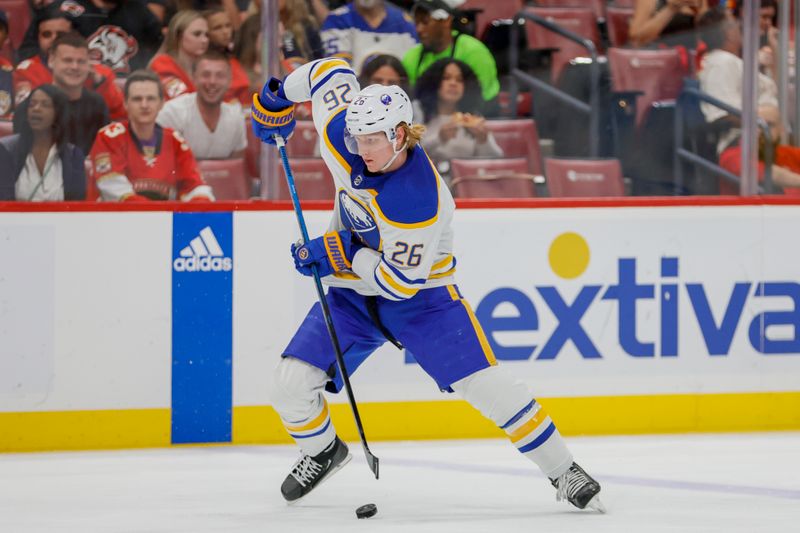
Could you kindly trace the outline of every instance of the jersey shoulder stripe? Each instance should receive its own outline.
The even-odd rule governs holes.
[[[349,69],[349,64],[343,60],[335,59],[324,59],[317,62],[309,71],[309,86],[313,86],[318,79],[326,72],[331,69],[337,67],[345,68]]]
[[[421,146],[416,146],[413,150],[409,161],[385,180],[384,184],[373,199],[373,203],[377,213],[383,220],[391,225],[406,229],[423,228],[431,225],[437,221],[439,209],[439,185],[440,179],[436,170]]]
[[[345,145],[344,140],[345,116],[347,107],[342,107],[332,114],[328,120],[323,131],[323,140],[327,148],[347,172],[350,173],[355,156],[349,152]]]
[[[347,74],[355,76],[354,72],[349,68],[337,68],[333,70],[328,72],[318,83],[315,83],[311,89],[311,96],[313,97],[315,93],[327,83],[333,77],[338,74]]]

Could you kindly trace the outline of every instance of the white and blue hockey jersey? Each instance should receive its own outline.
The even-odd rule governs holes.
[[[356,72],[360,73],[366,61],[376,55],[389,54],[401,59],[408,50],[417,44],[418,40],[414,24],[408,15],[398,8],[386,3],[386,15],[377,28],[371,27],[351,3],[331,12],[322,25],[320,33],[326,55],[345,59],[351,64]]]
[[[344,142],[345,117],[348,104],[360,89],[355,74],[345,61],[338,59],[324,59],[305,64],[286,78],[284,88],[287,98],[295,102],[312,101],[313,119],[320,138],[320,152],[332,174],[337,192],[329,231],[349,229],[358,235],[366,247],[357,252],[352,262],[352,272],[340,272],[322,279],[328,285],[353,289],[362,295],[379,295],[392,300],[404,300],[413,296],[421,289],[453,284],[456,262],[452,252],[453,232],[451,225],[455,207],[452,195],[422,147],[418,145],[410,151],[407,161],[396,171],[379,174],[369,174],[361,157],[348,152]]]

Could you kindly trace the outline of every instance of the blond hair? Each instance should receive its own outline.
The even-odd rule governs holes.
[[[299,49],[306,60],[312,61],[314,52],[306,36],[306,27],[310,27],[317,31],[318,26],[316,21],[309,11],[306,0],[286,0],[284,9],[280,13],[281,21],[286,29],[291,32]]]
[[[406,122],[402,122],[397,126],[404,131],[408,149],[413,149],[421,140],[426,128],[423,124],[413,124],[409,126]]]
[[[186,30],[191,23],[198,19],[205,19],[200,12],[192,10],[184,10],[176,13],[170,21],[164,45],[164,52],[176,58],[177,58],[181,40]]]

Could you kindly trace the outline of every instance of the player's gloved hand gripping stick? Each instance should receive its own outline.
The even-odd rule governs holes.
[[[317,255],[309,248],[315,240],[310,240],[296,189],[293,175],[286,152],[285,141],[292,133],[295,123],[293,116],[294,104],[285,98],[280,80],[272,78],[265,85],[260,96],[254,95],[251,112],[254,132],[262,141],[278,147],[289,190],[302,238],[303,246],[292,250],[297,265],[299,253],[295,251],[305,249],[307,258],[311,255]],[[370,452],[356,402],[345,366],[343,355],[333,323],[323,287],[317,262],[310,262],[301,266],[309,269],[314,280],[319,300],[333,346],[337,362],[366,457],[368,465],[377,479],[379,475],[379,459]],[[335,265],[327,273],[337,269]]]

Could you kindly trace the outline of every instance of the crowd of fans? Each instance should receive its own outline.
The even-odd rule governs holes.
[[[150,200],[210,201],[216,198],[199,171],[198,159],[244,159],[248,146],[249,104],[266,77],[262,69],[261,0],[29,0],[30,21],[18,46],[8,46],[10,28],[23,22],[0,11],[0,121],[13,122],[13,134],[0,139],[0,200],[40,201],[69,200],[143,201]],[[446,179],[449,160],[456,158],[501,158],[506,155],[487,124],[495,117],[518,117],[516,105],[502,105],[509,72],[494,59],[506,50],[490,49],[469,26],[470,14],[463,0],[278,0],[282,75],[313,59],[334,56],[348,60],[363,84],[401,85],[415,99],[415,118],[428,127],[423,145]],[[742,59],[737,2],[705,0],[611,1],[630,8],[628,46],[681,49],[688,72],[704,91],[732,106],[741,108]],[[775,146],[785,135],[776,113],[777,0],[762,0],[759,94],[760,111],[773,127]],[[705,104],[701,110],[715,135],[717,160],[727,169],[738,172],[739,119]],[[788,189],[800,185],[800,157],[782,145],[777,151],[775,182]],[[480,4],[491,19],[493,6],[489,1]],[[534,93],[534,119],[539,111]]]

